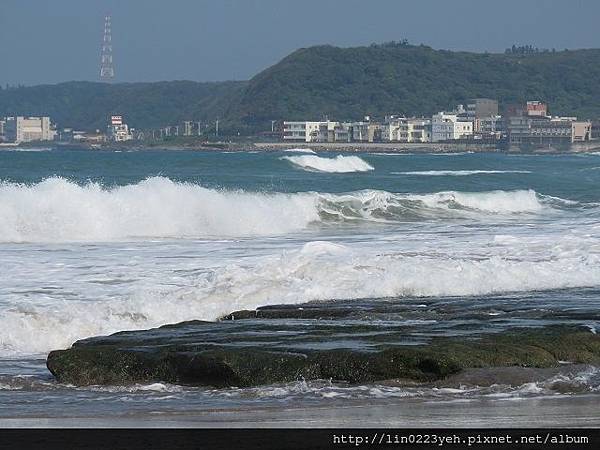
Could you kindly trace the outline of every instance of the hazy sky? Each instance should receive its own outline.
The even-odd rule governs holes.
[[[600,0],[247,0],[0,0],[0,83],[23,84],[53,83],[71,80],[98,80],[100,52],[104,14],[112,14],[116,81],[144,81],[186,79],[204,81],[249,78],[297,48],[321,44],[353,46],[406,38],[413,43],[424,43],[435,48],[498,52],[515,43],[556,49],[600,47],[600,34],[597,30],[600,17]]]

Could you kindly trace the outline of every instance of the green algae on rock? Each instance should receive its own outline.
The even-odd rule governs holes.
[[[340,315],[338,311],[325,318],[315,318],[315,313],[307,314],[300,308],[277,313],[237,312],[218,322],[191,321],[144,331],[121,332],[105,337],[95,337],[76,342],[70,349],[53,351],[48,355],[47,366],[58,381],[77,385],[124,384],[159,381],[178,384],[223,387],[231,386],[244,387],[287,382],[298,380],[328,379],[352,383],[367,383],[386,380],[401,379],[429,382],[440,380],[469,368],[510,367],[555,367],[565,361],[581,364],[600,364],[600,337],[582,326],[551,326],[540,328],[516,328],[498,333],[421,339],[408,336],[405,329],[370,321],[361,322],[338,320]]]

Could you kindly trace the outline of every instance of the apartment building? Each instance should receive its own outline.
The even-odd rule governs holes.
[[[333,142],[335,138],[335,129],[340,126],[339,122],[325,121],[284,121],[283,130],[283,139],[287,141],[320,142]]]
[[[484,98],[477,98],[469,100],[467,104],[466,112],[469,119],[472,120],[490,117],[498,116],[498,103],[496,100]]]
[[[376,142],[382,140],[383,125],[376,123],[368,121],[362,121],[360,122],[354,122],[349,124],[352,131],[352,140],[358,142]]]
[[[505,124],[503,118],[499,115],[495,115],[495,116],[475,118],[473,122],[473,133],[481,138],[492,138],[499,139],[502,135],[505,130]]]
[[[334,142],[352,142],[352,128],[350,123],[341,123],[334,127]]]
[[[457,112],[450,113],[440,112],[432,116],[431,123],[431,142],[438,142],[468,138],[468,137],[473,135],[473,122],[465,120],[462,116],[462,113]]]
[[[386,141],[412,143],[416,143],[431,142],[431,122],[429,119],[407,118],[388,117],[383,125],[381,125],[381,140]]]
[[[571,143],[579,142],[583,142],[588,141],[592,139],[592,121],[573,121],[572,124]]]
[[[50,117],[31,117],[15,116],[15,117],[6,117],[3,125],[5,140],[9,142],[20,143],[36,141],[50,141],[55,138],[56,132],[51,125]]]
[[[533,116],[515,116],[508,119],[507,131],[510,145],[530,145],[534,146],[545,145],[567,145],[576,142],[583,142],[591,140],[592,123],[588,121],[579,121],[574,117],[541,117],[534,114]]]

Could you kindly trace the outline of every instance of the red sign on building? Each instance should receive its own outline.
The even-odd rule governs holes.
[[[537,101],[528,101],[526,105],[526,112],[528,116],[546,116],[547,114],[547,106],[545,103]]]

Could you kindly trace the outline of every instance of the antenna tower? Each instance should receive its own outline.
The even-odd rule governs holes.
[[[111,15],[106,15],[105,19],[103,41],[102,46],[100,70],[100,77],[102,81],[109,82],[114,79],[114,71],[112,51]]]

